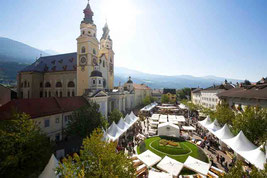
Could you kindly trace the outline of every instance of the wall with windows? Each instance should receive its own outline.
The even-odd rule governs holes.
[[[72,113],[73,112],[66,112],[68,113],[63,113],[47,116],[36,118],[33,119],[44,133],[47,134],[48,138],[49,136],[51,140],[58,141],[62,140],[62,131],[66,128],[67,124],[68,121]]]

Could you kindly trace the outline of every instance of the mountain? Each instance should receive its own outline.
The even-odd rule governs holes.
[[[235,83],[238,82],[242,82],[242,80],[234,79],[225,78],[219,77],[213,76],[197,77],[189,75],[166,76],[162,75],[146,74],[148,73],[139,72],[135,70],[125,68],[121,67],[115,67],[115,85],[119,85],[119,82],[123,83],[127,81],[128,80],[128,76],[131,76],[133,81],[136,83],[144,83],[146,84],[152,88],[178,88],[176,89],[187,87],[193,88],[198,87],[205,88],[213,85],[214,84],[220,84],[225,81],[225,79],[229,82]]]
[[[49,55],[49,54],[45,52],[38,49],[32,47],[23,43],[6,38],[0,37],[0,61],[3,62],[3,61],[14,62],[29,64],[30,64],[36,60],[36,58],[40,57],[40,53],[41,54],[44,56]]]
[[[48,49],[45,49],[47,50],[44,50],[44,52],[50,55],[55,55],[60,54],[56,51]]]
[[[134,70],[121,67],[115,67],[115,85],[123,84],[128,80],[128,76],[131,76],[133,81],[136,83],[144,83],[153,88],[178,88],[176,89],[187,87],[198,87],[198,86],[203,88],[208,87],[214,84],[220,84],[226,79],[224,78],[214,76],[196,77],[189,75],[165,76],[145,73]],[[57,52],[50,50],[45,50],[43,51],[30,46],[23,43],[6,38],[0,37],[0,83],[15,83],[16,79],[17,72],[33,62],[34,62],[37,57],[39,57],[41,53],[43,56],[57,54]],[[242,80],[231,79],[226,80],[231,81],[234,83],[239,82]]]

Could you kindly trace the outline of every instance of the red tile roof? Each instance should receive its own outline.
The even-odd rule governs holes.
[[[138,84],[134,83],[133,86],[135,89],[149,90],[150,90],[150,88],[144,84]]]
[[[0,108],[0,116],[1,116],[0,120],[7,119],[9,118],[12,111],[16,111],[21,113],[23,112],[30,115],[32,119],[33,118],[36,118],[44,116],[47,116],[60,113],[73,111],[85,105],[86,105],[87,101],[85,98],[76,96],[78,97],[69,97],[59,98],[53,97],[47,98],[27,99],[23,99],[13,100],[9,102],[1,107]]]

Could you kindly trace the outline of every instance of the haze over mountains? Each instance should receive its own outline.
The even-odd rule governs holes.
[[[224,78],[214,76],[196,77],[189,75],[165,76],[161,75],[149,74],[130,69],[115,66],[115,85],[119,85],[120,81],[122,84],[127,81],[130,75],[135,83],[144,83],[153,88],[172,88],[195,87],[208,87],[214,84],[218,84],[223,82],[226,79]],[[35,48],[23,43],[6,38],[0,37],[0,83],[8,83],[11,81],[15,81],[17,72],[33,62],[42,54],[42,56],[53,55],[57,54],[57,52],[50,50],[45,50],[43,51]],[[226,80],[230,81],[234,83],[239,82],[242,80],[230,79]]]

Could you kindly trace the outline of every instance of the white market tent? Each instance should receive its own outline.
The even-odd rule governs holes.
[[[127,130],[130,126],[125,122],[123,118],[121,118],[118,123],[117,125],[123,132],[127,131]]]
[[[161,136],[161,135],[166,136],[179,137],[180,135],[180,130],[178,126],[173,124],[169,122],[167,122],[165,123],[159,124],[158,127],[158,135]]]
[[[266,159],[265,155],[263,151],[261,151],[261,148],[262,146],[259,147],[253,150],[249,151],[240,151],[238,154],[241,156],[256,167],[262,170],[264,169],[264,164],[266,163]]]
[[[183,163],[177,161],[167,156],[165,156],[157,165],[158,168],[164,171],[169,173],[173,176],[178,176],[180,172],[183,168]]]
[[[130,114],[131,115],[129,115],[131,119],[135,120],[137,118],[133,112],[132,110]]]
[[[232,138],[228,139],[222,139],[222,143],[223,142],[228,146],[232,148],[236,153],[239,153],[241,151],[250,151],[256,149],[256,146],[248,140],[245,136],[241,130],[238,135]]]
[[[176,120],[179,122],[185,122],[185,117],[181,115],[182,116],[176,116]]]
[[[58,174],[57,176],[56,173],[55,169],[58,167],[58,161],[55,157],[53,153],[48,163],[42,172],[39,176],[39,178],[59,178]]]
[[[131,118],[128,114],[125,116],[125,122],[131,127],[134,123],[135,121],[132,119]]]
[[[167,115],[160,115],[159,122],[161,123],[168,122],[168,120]]]
[[[190,156],[189,155],[187,159],[184,163],[184,167],[185,167],[196,172],[201,174],[205,176],[207,176],[208,173],[211,165],[209,164],[194,158]]]
[[[216,118],[214,121],[214,122],[211,123],[211,124],[203,126],[210,131],[212,133],[214,133],[216,131],[221,129],[221,128]]]
[[[156,164],[161,160],[161,157],[157,155],[149,150],[146,150],[146,151],[138,155],[137,154],[137,158],[145,164],[148,166],[146,167],[151,167]]]
[[[197,122],[202,125],[204,127],[212,123],[210,117],[208,116],[207,115],[206,119],[205,119],[202,121]]]
[[[229,139],[234,137],[234,136],[231,132],[227,124],[226,124],[219,130],[218,130],[215,132],[214,133],[215,136],[220,139]]]
[[[182,129],[186,131],[195,131],[196,129],[194,127],[190,126],[182,126]]]
[[[179,107],[182,109],[187,109],[187,107],[183,104],[181,104],[183,103],[179,104]]]
[[[151,111],[155,106],[156,108],[157,104],[155,101],[154,103],[152,103],[148,105],[141,109],[141,111]]]
[[[106,134],[112,142],[113,141],[114,141],[118,139],[123,133],[123,131],[116,125],[114,121],[113,121],[112,125],[107,129],[107,134]]]
[[[158,172],[151,170],[149,172],[148,178],[172,178],[174,177],[170,174],[163,172]]]

